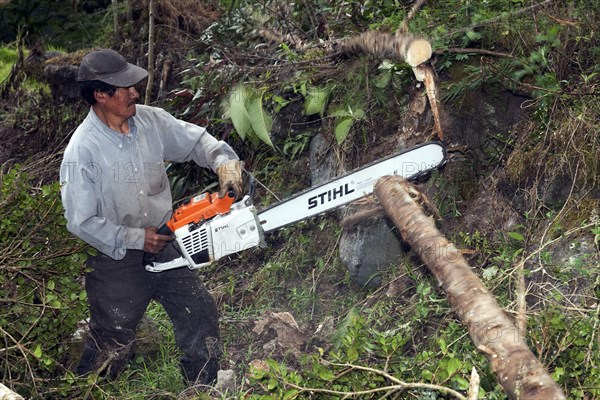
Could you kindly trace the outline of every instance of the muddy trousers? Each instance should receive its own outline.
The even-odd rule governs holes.
[[[89,258],[87,264],[93,270],[87,274],[85,283],[90,309],[90,335],[86,341],[83,354],[77,369],[78,374],[95,372],[114,378],[124,368],[135,352],[135,336],[136,330],[151,300],[155,300],[163,306],[173,324],[176,343],[182,352],[181,365],[185,380],[190,384],[209,384],[216,379],[220,349],[217,307],[214,300],[202,283],[196,273],[185,267],[159,273],[147,272],[142,263],[143,251],[128,250],[125,259],[116,261],[103,255]]]

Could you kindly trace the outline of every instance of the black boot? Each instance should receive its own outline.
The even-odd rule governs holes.
[[[186,361],[181,361],[181,367],[185,383],[187,386],[202,385],[211,385],[215,383],[217,378],[217,373],[219,369],[218,361],[214,359],[211,359],[207,361],[198,361],[194,362]]]

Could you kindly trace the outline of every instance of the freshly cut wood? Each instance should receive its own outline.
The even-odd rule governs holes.
[[[434,71],[431,65],[427,64],[423,64],[413,68],[413,70],[418,80],[424,81],[426,92],[434,119],[434,130],[438,139],[443,142],[444,136],[441,123],[441,105],[439,93]],[[422,79],[418,78],[422,75]]]
[[[442,235],[436,227],[434,221],[425,214],[416,199],[423,198],[422,194],[410,183],[398,176],[387,176],[379,179],[375,186],[375,193],[386,212],[398,228],[403,239],[412,247],[436,278],[455,312],[466,327],[473,342],[478,349],[485,354],[500,384],[511,399],[566,399],[565,395],[543,366],[527,346],[516,327],[473,271],[458,249]]]
[[[0,383],[0,400],[24,400],[24,398],[20,395],[11,390],[7,387]]]
[[[404,34],[395,34],[377,31],[368,31],[361,34],[345,40],[338,44],[337,50],[345,54],[356,54],[367,53],[383,59],[400,60],[404,61],[412,67],[415,67],[429,60],[432,54],[432,49],[430,44],[427,40],[420,38],[408,33]]]

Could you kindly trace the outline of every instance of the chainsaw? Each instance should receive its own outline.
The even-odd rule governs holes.
[[[251,195],[246,195],[239,201],[235,202],[233,193],[219,199],[218,193],[205,193],[192,197],[176,209],[169,221],[158,229],[157,233],[173,235],[182,256],[166,262],[149,261],[145,262],[145,269],[152,272],[160,272],[175,268],[185,267],[196,269],[207,266],[223,257],[245,250],[266,245],[264,234],[294,223],[319,215],[347,204],[372,193],[375,182],[384,175],[399,175],[407,179],[415,179],[443,165],[446,158],[445,146],[438,142],[427,142],[364,166],[322,184],[309,188],[260,211],[255,208]]]

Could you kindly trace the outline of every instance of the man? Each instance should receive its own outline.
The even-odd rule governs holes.
[[[98,255],[88,258],[85,284],[90,308],[90,334],[76,372],[83,374],[94,371],[114,378],[133,355],[136,329],[150,301],[154,299],[163,306],[173,323],[176,342],[182,352],[181,364],[184,377],[189,383],[209,384],[216,378],[220,350],[217,308],[215,302],[196,274],[185,267],[159,273],[146,272],[142,261],[144,253],[161,253],[162,261],[176,256],[169,236],[157,234],[157,228],[170,218],[172,199],[164,161],[183,162],[192,160],[201,166],[214,169],[219,178],[221,197],[231,190],[239,196],[242,190],[241,168],[238,157],[229,145],[214,138],[203,128],[177,119],[162,109],[135,104],[139,97],[135,85],[147,77],[147,71],[128,62],[118,53],[108,48],[88,53],[82,60],[78,73],[81,95],[91,106],[89,113],[73,135],[65,151],[60,173],[62,196],[68,230],[98,250]]]

